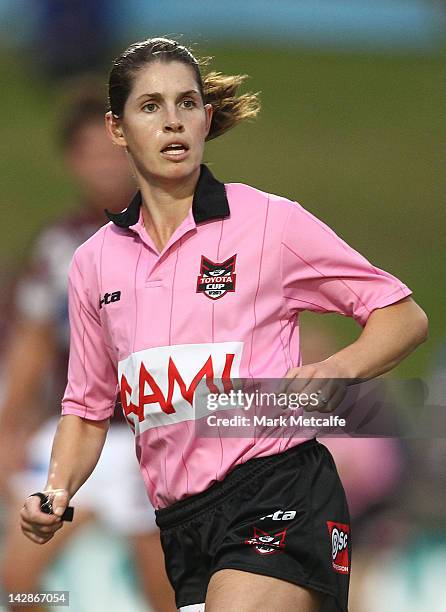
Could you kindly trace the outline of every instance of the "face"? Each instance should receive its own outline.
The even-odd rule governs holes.
[[[209,131],[212,117],[212,104],[203,104],[192,68],[180,62],[157,62],[149,64],[138,72],[134,78],[132,90],[126,102],[122,118],[118,120],[109,112],[106,118],[109,133],[115,143],[127,149],[137,175],[142,176],[150,181],[175,180],[187,177],[199,168],[203,157],[205,139]]]
[[[81,126],[72,141],[67,147],[65,153],[65,161],[69,172],[74,176],[83,192],[92,203],[97,199],[103,208],[103,199],[116,200],[122,198],[121,209],[127,204],[128,195],[135,188],[125,154],[120,148],[113,146],[104,130],[102,119],[97,119]]]

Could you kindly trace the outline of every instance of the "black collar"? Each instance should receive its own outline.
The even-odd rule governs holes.
[[[230,212],[229,206],[226,194],[225,185],[216,179],[206,165],[201,164],[200,169],[200,174],[195,191],[192,206],[192,211],[195,222],[198,223],[212,219],[221,218],[229,216]],[[139,213],[142,200],[140,191],[138,191],[127,208],[122,212],[114,214],[105,209],[108,219],[121,228],[127,228],[137,223],[139,218]]]

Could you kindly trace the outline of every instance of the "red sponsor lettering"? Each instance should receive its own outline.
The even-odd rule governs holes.
[[[143,362],[140,366],[139,385],[139,405],[143,414],[143,418],[139,420],[144,420],[144,406],[148,404],[159,404],[162,410],[167,414],[173,414],[175,411],[170,401],[166,401],[163,392],[156,382],[154,378],[146,369]],[[149,395],[145,395],[145,388],[146,382],[153,392]],[[170,375],[169,377],[169,394],[170,392]]]
[[[131,414],[136,414],[140,423],[145,419],[144,410],[145,406],[151,404],[158,404],[163,412],[167,414],[172,414],[176,412],[172,402],[175,387],[176,383],[183,398],[192,406],[195,392],[201,380],[205,379],[208,390],[212,393],[219,393],[219,389],[214,381],[215,376],[211,354],[204,364],[193,378],[189,386],[187,386],[172,357],[169,358],[168,367],[168,390],[166,398],[153,376],[146,368],[144,363],[140,363],[139,378],[139,392],[138,405],[134,404],[126,398],[131,397],[132,389],[125,375],[121,375],[120,394],[124,413],[131,426],[132,422],[127,418]],[[231,368],[236,354],[226,354],[225,363],[222,375],[223,386],[226,394],[233,388],[231,377]],[[152,393],[146,394],[146,385],[151,389]]]
[[[124,414],[127,420],[134,430],[133,423],[128,419],[128,415],[132,413],[138,416],[140,422],[144,417],[141,420],[139,410],[139,406],[127,401],[127,394],[131,397],[132,389],[127,380],[126,376],[123,374],[121,378],[120,391],[121,402],[123,408]]]

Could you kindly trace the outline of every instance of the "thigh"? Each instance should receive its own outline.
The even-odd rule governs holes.
[[[218,612],[222,610],[229,612],[274,612],[278,610],[295,610],[301,612],[319,612],[324,597],[321,593],[272,577],[235,570],[227,569],[216,572],[212,577],[210,581],[206,598],[206,612]]]

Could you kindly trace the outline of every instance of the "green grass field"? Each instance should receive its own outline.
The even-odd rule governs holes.
[[[401,376],[420,376],[426,374],[433,354],[446,335],[443,321],[446,310],[445,283],[446,252],[444,247],[446,174],[443,168],[446,157],[446,115],[443,108],[446,95],[446,57],[386,56],[315,54],[294,49],[216,48],[201,50],[216,57],[213,69],[251,75],[244,89],[260,91],[263,109],[259,118],[208,144],[205,158],[220,180],[251,183],[261,189],[295,199],[327,223],[348,242],[376,265],[397,275],[414,291],[414,297],[430,316],[430,339],[394,371]],[[0,57],[0,75],[4,84],[2,95],[2,208],[6,209],[0,249],[2,265],[5,270],[14,269],[22,261],[35,231],[75,199],[73,187],[63,171],[54,142],[54,108],[58,93],[23,61],[3,53]],[[351,341],[360,331],[353,321],[329,315],[328,319],[343,343]]]

